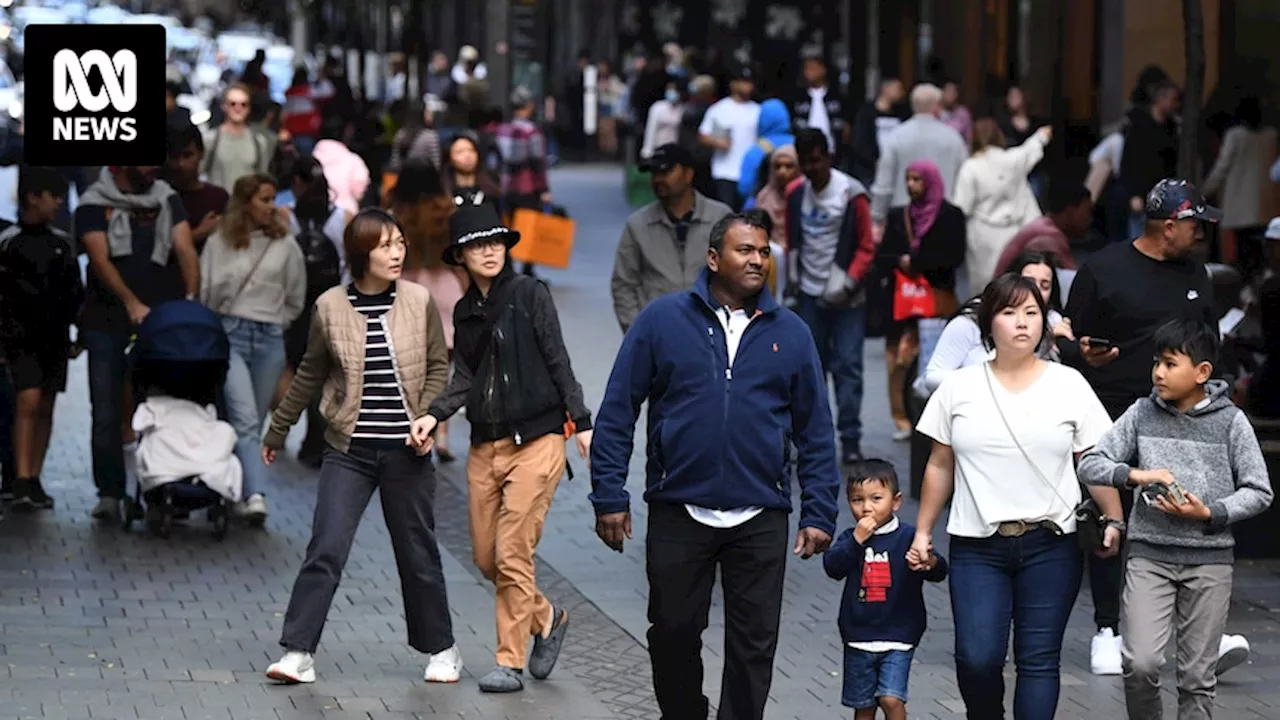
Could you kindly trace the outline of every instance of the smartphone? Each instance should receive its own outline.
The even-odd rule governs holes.
[[[1141,494],[1145,502],[1150,506],[1156,505],[1158,498],[1162,496],[1167,497],[1169,501],[1178,504],[1184,504],[1187,500],[1185,492],[1176,482],[1169,485],[1165,485],[1161,483],[1153,483],[1144,488]]]
[[[1089,342],[1091,349],[1105,350],[1109,350],[1115,346],[1113,344],[1109,339],[1097,337],[1090,337]]]
[[[1219,320],[1219,330],[1221,336],[1226,336],[1232,333],[1246,317],[1245,312],[1238,308],[1232,308]]]

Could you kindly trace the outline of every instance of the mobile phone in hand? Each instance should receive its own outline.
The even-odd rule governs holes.
[[[1114,344],[1109,339],[1097,337],[1089,337],[1088,341],[1091,350],[1100,350],[1107,351],[1113,348]]]

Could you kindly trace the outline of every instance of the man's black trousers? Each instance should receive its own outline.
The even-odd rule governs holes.
[[[762,718],[770,687],[777,642],[788,547],[788,523],[786,511],[767,509],[743,524],[730,528],[715,528],[694,520],[682,505],[655,503],[650,506],[646,542],[647,575],[650,587],[648,639],[656,696],[664,720],[706,720],[710,703],[703,693],[702,634],[707,627],[717,565],[721,572],[725,618],[724,671],[717,718],[721,720],[758,720]]]

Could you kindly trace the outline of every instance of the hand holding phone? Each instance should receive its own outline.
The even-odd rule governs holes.
[[[1082,336],[1079,342],[1081,353],[1085,361],[1092,367],[1101,367],[1115,360],[1119,354],[1119,350],[1108,338],[1097,338],[1090,336]]]
[[[1091,349],[1102,351],[1108,351],[1115,347],[1110,339],[1098,337],[1088,337],[1088,343]]]

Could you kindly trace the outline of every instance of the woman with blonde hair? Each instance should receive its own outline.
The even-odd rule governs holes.
[[[1052,129],[1046,126],[1039,129],[1018,146],[1006,149],[1004,135],[994,118],[981,118],[974,123],[971,157],[961,165],[950,202],[961,209],[967,219],[965,264],[971,294],[979,294],[992,279],[999,258],[1008,243],[1019,230],[1042,214],[1028,178],[1031,172],[1044,156],[1045,148],[1052,138]]]
[[[259,453],[262,425],[286,365],[284,330],[303,312],[307,285],[305,259],[299,246],[290,235],[288,211],[275,206],[276,180],[267,174],[249,174],[236,180],[222,224],[210,237],[200,258],[200,302],[219,314],[231,345],[230,367],[224,387],[227,416],[237,433],[236,454],[244,470],[241,515],[252,525],[262,525],[267,515],[265,492],[267,473]]]
[[[434,166],[424,163],[408,163],[403,169],[396,184],[389,195],[390,208],[404,229],[406,244],[406,255],[402,279],[425,286],[433,298],[442,323],[446,345],[452,354],[454,333],[453,308],[462,297],[467,285],[466,274],[459,268],[446,265],[442,260],[445,248],[450,245],[449,220],[456,202],[445,186],[442,175]],[[449,446],[447,423],[441,423],[435,437],[435,451],[439,462],[449,462],[456,459]]]

